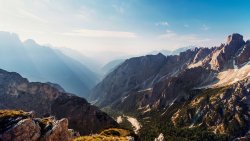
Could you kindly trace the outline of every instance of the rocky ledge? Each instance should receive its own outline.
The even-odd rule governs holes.
[[[68,120],[65,118],[58,120],[57,120],[53,117],[35,118],[34,116],[34,112],[28,112],[12,110],[0,110],[0,140],[7,141],[68,141],[72,140],[80,134],[71,129],[68,129]]]

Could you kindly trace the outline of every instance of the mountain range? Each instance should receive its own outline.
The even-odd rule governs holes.
[[[174,50],[166,50],[166,49],[158,51],[153,51],[146,54],[151,55],[155,55],[159,53],[160,53],[166,56],[173,55],[179,55],[179,53],[183,52],[189,49],[193,49],[196,47],[194,46],[188,46],[186,47],[181,47]]]
[[[26,42],[21,42],[19,38],[16,34],[5,32],[0,32],[0,68],[10,71],[18,72],[25,77],[29,78],[30,81],[47,82],[57,83],[63,87],[67,91],[78,95],[83,97],[87,97],[89,91],[99,80],[98,75],[92,71],[83,64],[65,55],[60,51],[46,46],[42,46],[38,44],[34,41],[30,39],[25,41]]]
[[[174,55],[165,55],[161,53],[136,57],[112,63],[106,67],[107,73],[101,82],[91,89],[88,99],[93,105],[89,104],[84,98],[69,93],[69,88],[59,84],[63,80],[79,88],[89,91],[92,86],[77,80],[76,76],[83,74],[82,81],[91,82],[88,78],[96,75],[81,63],[63,54],[59,51],[39,45],[31,40],[22,43],[15,34],[1,33],[1,66],[9,71],[0,69],[0,109],[12,109],[28,111],[33,111],[32,114],[20,111],[0,111],[0,135],[0,139],[6,139],[10,136],[19,137],[13,133],[20,126],[36,129],[37,133],[46,129],[46,134],[39,134],[40,138],[65,138],[69,140],[75,137],[75,133],[67,128],[71,128],[83,135],[89,136],[79,137],[83,140],[101,138],[117,138],[128,140],[154,141],[174,140],[250,140],[250,134],[250,49],[250,40],[245,41],[242,35],[235,33],[227,37],[227,41],[219,46],[210,48],[192,47]],[[31,82],[18,73],[25,74],[31,78],[40,77],[35,79],[45,82]],[[50,127],[65,128],[65,130],[57,130],[57,134],[48,128],[44,128],[45,125]],[[54,81],[47,82],[43,78],[53,78]],[[25,134],[27,138],[32,138],[37,136]],[[65,76],[70,76],[69,79],[60,79]],[[71,82],[79,82],[78,86]],[[81,89],[75,89],[81,93]],[[55,120],[51,116],[56,118],[61,120]],[[9,56],[11,52],[14,56]]]
[[[102,74],[104,74],[104,76],[108,74],[114,70],[126,60],[127,59],[115,59],[111,61],[106,64],[101,68]],[[189,47],[183,47],[176,49],[172,51],[167,50],[153,51],[146,54],[151,55],[155,55],[159,53],[160,53],[166,56],[173,55],[179,55],[180,52],[183,52],[189,49],[196,48],[192,46],[187,46]],[[133,57],[129,57],[129,56],[126,58],[131,58]]]
[[[174,139],[196,139],[205,138],[214,140],[219,139],[223,140],[242,139],[247,138],[248,134],[250,119],[249,111],[250,65],[250,41],[244,41],[242,35],[235,33],[228,36],[226,42],[217,47],[205,48],[192,48],[180,53],[179,55],[173,55],[165,56],[160,53],[156,55],[149,55],[128,59],[105,77],[102,81],[93,88],[89,98],[95,104],[111,114],[116,111],[122,114],[113,114],[114,118],[124,115],[132,115],[140,120],[143,128],[139,134],[143,139],[148,140],[155,138],[162,131],[164,135]],[[179,132],[181,131],[191,135],[189,136],[180,134],[176,136],[171,132]],[[169,125],[170,127],[164,126]]]

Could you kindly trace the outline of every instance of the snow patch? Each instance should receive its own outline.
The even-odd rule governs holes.
[[[151,91],[152,89],[153,88],[148,88],[146,89],[141,90],[137,91],[140,92]]]
[[[121,101],[122,101],[123,104],[124,100],[129,96],[124,96],[126,97],[122,97]]]

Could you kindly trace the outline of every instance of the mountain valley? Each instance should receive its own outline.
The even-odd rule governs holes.
[[[150,55],[128,59],[122,64],[104,78],[92,91],[89,100],[94,101],[96,105],[100,107],[115,118],[121,116],[126,120],[125,116],[132,116],[138,120],[142,126],[138,133],[142,140],[152,140],[162,133],[170,140],[180,139],[197,140],[201,138],[209,140],[222,140],[243,139],[248,139],[249,122],[249,104],[248,100],[250,89],[249,85],[250,69],[249,63],[250,53],[250,41],[244,41],[242,35],[235,33],[227,37],[227,42],[217,47],[207,48],[199,48],[189,49],[177,55],[164,56],[160,53],[156,55]],[[184,132],[187,134],[182,134],[178,132]]]
[[[60,140],[60,138],[65,138],[65,140],[94,140],[98,138],[101,140],[112,140],[111,138],[119,140],[157,141],[170,140],[248,140],[250,137],[249,91],[250,93],[250,41],[244,41],[242,35],[235,33],[228,36],[226,42],[217,47],[205,48],[192,48],[178,54],[166,56],[160,53],[153,55],[149,55],[131,58],[109,66],[113,67],[103,80],[96,85],[91,91],[88,99],[91,104],[83,98],[67,92],[63,86],[49,82],[45,83],[37,82],[31,82],[17,73],[0,70],[0,106],[2,118],[0,122],[4,122],[1,128],[0,139],[9,140],[12,138],[21,138],[13,133],[20,128],[24,128],[28,131],[32,128],[36,129],[36,132],[22,137],[37,140]],[[55,130],[47,130],[46,126],[55,128]],[[36,43],[30,43],[33,47]],[[66,129],[59,131],[62,127]]]

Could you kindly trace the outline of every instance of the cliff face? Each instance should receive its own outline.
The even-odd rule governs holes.
[[[75,95],[63,92],[50,84],[41,83],[37,82],[30,82],[16,73],[0,70],[0,109],[19,109],[27,111],[35,111],[35,114],[40,117],[42,116],[51,115],[55,116],[57,118],[67,118],[69,121],[69,127],[74,129],[82,134],[96,133],[99,130],[111,127],[116,127],[117,123],[110,117],[106,114],[102,112],[97,108],[89,104],[86,100]]]
[[[11,110],[0,110],[0,140],[7,141],[39,141],[37,140],[46,141],[70,141],[74,138],[80,135],[76,131],[75,133],[72,129],[68,129],[68,120],[64,118],[65,119],[57,120],[53,117],[39,118],[35,118],[32,112],[27,112]]]

